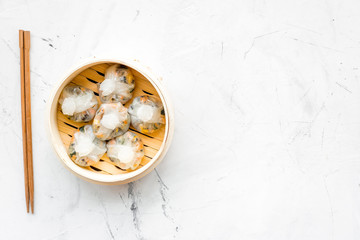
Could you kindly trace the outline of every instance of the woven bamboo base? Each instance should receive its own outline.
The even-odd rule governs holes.
[[[113,64],[103,63],[88,68],[73,78],[72,83],[88,88],[94,91],[97,96],[98,94],[97,83],[103,82],[105,72],[108,67]],[[137,169],[141,168],[147,164],[157,153],[162,145],[165,133],[165,125],[161,129],[152,134],[143,134],[130,127],[129,131],[136,133],[141,139],[144,145],[145,155]],[[58,130],[59,130],[62,141],[66,149],[68,149],[73,133],[81,126],[92,123],[92,121],[88,123],[76,123],[66,118],[60,111],[60,106],[58,106],[57,119]],[[126,171],[121,169],[108,159],[106,153],[97,164],[84,168],[90,171],[109,175],[122,174],[132,171],[130,170]],[[153,95],[159,97],[158,93],[150,82],[141,74],[132,68],[132,71],[135,77],[135,89],[133,93],[133,98],[142,95]],[[132,101],[132,99],[124,105],[128,108]],[[99,104],[101,104],[99,97],[97,97]]]

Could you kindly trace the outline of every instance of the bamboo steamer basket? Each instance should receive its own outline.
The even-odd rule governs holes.
[[[87,60],[74,68],[59,81],[50,97],[47,108],[46,115],[46,121],[49,138],[61,162],[74,174],[83,179],[93,183],[111,185],[122,184],[137,180],[152,171],[161,161],[164,157],[170,145],[174,131],[174,115],[170,100],[161,82],[160,78],[156,77],[149,69],[143,66],[138,61],[111,59],[94,59]],[[130,68],[135,78],[135,89],[133,93],[133,98],[124,105],[128,108],[134,97],[145,95],[152,95],[160,98],[164,106],[166,123],[157,131],[151,134],[143,134],[137,131],[131,126],[129,131],[136,133],[141,139],[144,145],[144,151],[145,155],[137,169],[130,171],[123,170],[110,161],[106,154],[102,157],[98,163],[89,167],[81,167],[75,164],[66,153],[73,134],[81,126],[93,123],[77,123],[70,120],[61,113],[58,100],[64,87],[70,83],[73,83],[93,90],[97,97],[99,104],[101,104],[98,95],[97,83],[104,81],[105,70],[113,64],[121,64]]]

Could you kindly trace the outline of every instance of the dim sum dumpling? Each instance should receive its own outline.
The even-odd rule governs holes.
[[[108,151],[107,154],[110,160],[115,163],[122,169],[126,170],[129,169],[133,170],[138,167],[144,155],[144,149],[143,144],[141,140],[137,135],[133,133],[128,131],[123,135],[110,140],[107,144]]]
[[[92,125],[86,125],[79,128],[73,135],[68,151],[70,158],[77,164],[81,166],[89,166],[97,163],[107,150],[105,142],[96,138],[93,132]]]
[[[63,90],[61,95],[59,99],[59,104],[61,105],[61,109],[62,113],[70,119],[76,122],[87,122],[93,119],[94,116],[98,107],[98,103],[95,95],[93,91],[89,89],[79,86],[66,86]]]
[[[155,131],[161,127],[165,122],[165,115],[163,106],[161,100],[155,97],[151,96],[143,95],[145,96],[140,96],[135,98],[131,104],[129,108],[129,112],[131,116],[131,123],[134,128],[142,133],[151,133]]]
[[[125,66],[119,64],[115,64],[108,68],[105,73],[105,80],[98,85],[100,98],[103,103],[114,102],[120,102],[124,104],[132,98],[132,93],[134,89],[135,85],[135,80],[133,75],[130,69]]]
[[[130,123],[130,116],[127,108],[120,103],[105,103],[101,105],[96,113],[93,123],[94,134],[98,138],[102,140],[107,140],[118,136],[124,134],[128,130]]]

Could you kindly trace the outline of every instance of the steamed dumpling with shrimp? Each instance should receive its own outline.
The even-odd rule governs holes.
[[[93,91],[89,89],[79,86],[66,86],[63,90],[60,97],[59,101],[61,108],[62,113],[70,119],[76,122],[88,122],[94,118],[96,111],[98,107],[98,103],[95,95]]]
[[[110,140],[107,144],[108,151],[107,154],[110,160],[120,167],[120,168],[125,170],[129,169],[133,170],[137,168],[141,161],[144,156],[144,149],[143,144],[141,140],[137,135],[133,133],[128,131],[123,135]]]
[[[103,103],[99,108],[96,114],[94,119],[93,124],[94,133],[96,137],[102,140],[108,140],[123,134],[129,129],[130,121],[130,116],[127,108],[120,103]]]
[[[131,71],[128,67],[118,64],[116,64],[111,66],[106,70],[105,75],[105,80],[98,85],[100,98],[103,103],[114,102],[120,102],[124,104],[132,98],[132,93],[135,87],[135,80]]]
[[[83,167],[92,165],[98,162],[107,150],[105,141],[103,141],[95,137],[93,130],[91,125],[86,125],[79,128],[73,135],[68,151],[70,158],[78,165]]]
[[[165,122],[165,117],[164,108],[162,104],[161,100],[156,97],[144,95],[145,96],[140,96],[135,98],[131,104],[129,108],[129,112],[131,116],[131,123],[133,127],[137,130],[142,133],[152,133],[161,127]]]

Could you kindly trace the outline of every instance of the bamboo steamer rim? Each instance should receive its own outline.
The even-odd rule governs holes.
[[[143,66],[137,61],[125,59],[100,59],[93,58],[85,60],[67,72],[55,86],[53,91],[47,104],[46,119],[46,124],[48,135],[54,149],[62,163],[73,173],[79,177],[90,182],[109,185],[122,184],[137,180],[152,171],[161,161],[164,157],[171,143],[174,131],[174,114],[171,102],[165,89],[162,85],[159,78],[152,73],[150,69]],[[106,175],[90,171],[75,164],[69,157],[66,149],[61,139],[57,123],[57,112],[58,100],[63,89],[70,82],[79,74],[86,69],[98,64],[102,64],[107,63],[121,64],[129,67],[137,71],[145,77],[153,86],[157,92],[164,106],[166,123],[165,126],[165,134],[160,148],[154,157],[144,166],[139,169],[127,173],[114,175]]]

